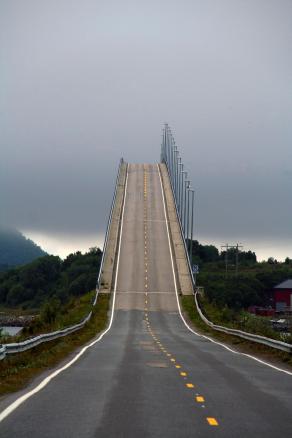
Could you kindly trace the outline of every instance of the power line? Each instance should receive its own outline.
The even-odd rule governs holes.
[[[228,271],[228,265],[229,261],[228,256],[228,252],[235,250],[235,268],[236,276],[238,275],[239,265],[239,253],[242,248],[243,250],[243,245],[240,243],[235,244],[237,245],[231,245],[227,243],[225,245],[221,245],[221,252],[222,250],[222,253],[225,248],[225,272],[227,277]]]

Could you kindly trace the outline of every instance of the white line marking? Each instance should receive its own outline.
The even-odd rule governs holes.
[[[292,376],[292,372],[283,369],[262,360],[249,354],[236,351],[232,349],[228,346],[209,337],[205,335],[200,334],[192,329],[187,323],[184,318],[182,314],[178,295],[177,288],[177,282],[174,267],[172,249],[171,245],[170,240],[169,226],[166,213],[165,198],[162,182],[161,174],[160,169],[158,164],[157,164],[162,194],[163,203],[165,220],[167,231],[169,247],[174,283],[179,313],[182,320],[187,329],[197,336],[207,339],[211,342],[221,346],[231,352],[238,355],[242,355],[250,358],[254,360],[271,368],[284,373],[288,375]]]
[[[128,219],[125,221],[126,223],[133,222],[158,222],[162,224],[164,224],[165,220],[163,219],[144,219],[146,218],[142,219],[136,218],[134,219]]]
[[[104,336],[110,329],[112,325],[113,320],[115,303],[116,293],[117,281],[119,266],[120,253],[122,237],[124,217],[125,206],[126,202],[127,191],[128,175],[128,168],[126,174],[125,192],[125,196],[123,206],[121,224],[121,230],[119,242],[117,264],[115,279],[114,288],[113,300],[110,320],[109,324],[107,328],[97,339],[86,346],[70,361],[65,365],[55,371],[47,377],[39,384],[33,389],[17,399],[0,413],[0,423],[9,415],[15,410],[23,403],[32,396],[37,393],[41,390],[53,379],[59,374],[68,368],[78,360],[85,352],[88,349],[94,345],[101,340]]]
[[[173,292],[168,291],[162,292],[164,291],[146,291],[148,292],[142,291],[118,291],[115,293],[120,294],[146,294],[144,293],[152,294],[160,294],[173,295]]]

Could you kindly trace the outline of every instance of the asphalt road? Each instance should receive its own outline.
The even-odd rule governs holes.
[[[13,438],[119,437],[225,437],[236,438],[250,436],[269,438],[292,436],[292,376],[273,369],[241,354],[235,354],[220,346],[190,332],[183,322],[178,311],[159,174],[157,165],[129,165],[116,289],[115,312],[111,328],[101,341],[92,346],[71,366],[56,377],[43,389],[29,398],[0,423],[0,436]],[[27,390],[11,396],[0,402],[1,411]]]

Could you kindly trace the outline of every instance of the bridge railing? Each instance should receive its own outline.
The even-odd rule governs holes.
[[[96,293],[93,305],[95,306],[97,299],[100,287],[100,283],[103,265],[104,263],[104,259],[108,243],[109,234],[110,226],[111,225],[113,212],[116,200],[118,187],[121,171],[122,166],[124,162],[123,158],[121,158],[119,163],[117,175],[115,183],[115,187],[111,205],[110,213],[108,218],[105,237],[104,242],[103,249],[102,258],[98,275],[96,287]]]
[[[172,191],[180,229],[185,250],[187,258],[187,262],[194,289],[196,285],[196,280],[193,274],[193,257],[193,244],[194,222],[194,196],[195,192],[191,185],[191,181],[187,179],[187,173],[184,169],[184,165],[181,158],[173,136],[168,124],[165,124],[163,131],[163,135],[161,147],[161,160],[166,166],[168,173]]]

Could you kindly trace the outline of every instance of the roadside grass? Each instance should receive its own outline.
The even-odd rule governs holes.
[[[234,336],[225,334],[212,329],[203,322],[197,312],[193,296],[181,296],[181,302],[183,310],[188,319],[200,333],[211,337],[232,347],[233,346],[240,352],[253,355],[276,365],[279,365],[281,362],[292,368],[292,354],[271,348],[265,345],[259,344]],[[212,320],[212,319],[208,313],[208,317]]]
[[[91,309],[93,300],[95,295],[95,291],[91,291],[79,297],[73,297],[67,304],[60,306],[55,318],[51,323],[45,323],[41,320],[40,309],[38,310],[38,314],[36,318],[28,327],[24,327],[19,335],[11,336],[5,335],[0,338],[0,342],[3,343],[20,342],[37,335],[63,329],[69,326],[77,324],[83,320],[87,316]],[[18,315],[24,314],[19,311]]]
[[[79,297],[71,298],[67,304],[60,307],[60,311],[56,314],[56,318],[53,322],[46,324],[42,321],[39,325],[37,319],[31,327],[24,328],[16,342],[27,338],[33,336],[40,334],[62,329],[80,322],[87,316],[90,311],[92,307],[92,303],[95,295],[95,291],[91,291]]]
[[[42,372],[55,366],[64,359],[77,348],[85,344],[100,332],[106,328],[108,317],[110,298],[110,294],[99,294],[96,306],[92,308],[93,312],[90,321],[81,329],[69,335],[56,340],[47,342],[24,352],[8,355],[0,363],[0,396],[19,390],[29,383],[30,380],[38,375]],[[92,306],[88,308],[84,305],[72,316],[64,319],[67,325],[73,324],[80,321],[85,316],[84,311],[88,313]]]
[[[242,330],[250,333],[259,335],[290,343],[292,342],[292,338],[274,330],[273,329],[269,322],[270,317],[264,317],[252,314],[243,310],[239,311],[233,310],[226,306],[226,307],[221,308],[209,302],[206,298],[199,296],[198,298],[200,307],[207,318],[215,324],[220,325],[235,329]]]
[[[0,306],[0,314],[16,316],[29,315],[34,315],[38,313],[40,309],[32,308],[25,309],[17,307],[18,308],[16,308],[4,306],[2,303]]]

